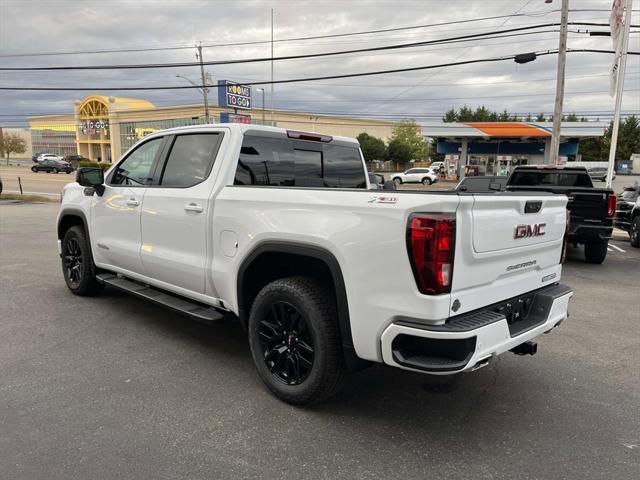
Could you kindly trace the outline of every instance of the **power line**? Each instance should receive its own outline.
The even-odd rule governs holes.
[[[293,37],[281,39],[274,39],[274,43],[280,43],[298,41],[356,36],[403,31],[476,22],[506,18],[545,16],[551,13],[560,11],[556,9],[542,12],[520,13],[450,21],[427,24],[362,31],[299,37]],[[117,49],[101,49],[73,51],[51,52],[16,53],[0,55],[0,58],[70,55],[84,54],[127,53],[191,49],[195,47],[188,45],[180,45],[176,46],[156,47],[148,47]],[[250,41],[210,44],[202,44],[203,48],[209,48],[266,44],[270,44],[271,40],[264,40],[262,41]],[[569,10],[572,11],[588,11],[586,10]]]
[[[424,41],[365,48],[297,55],[291,55],[276,57],[264,57],[203,62],[203,65],[220,65],[241,64],[314,58],[350,54],[411,48],[430,45],[443,44],[460,40],[471,40],[501,34],[559,26],[559,23],[548,23],[501,30]],[[20,71],[95,70],[151,69],[166,68],[178,68],[200,66],[200,62],[177,62],[174,63],[132,64],[69,66],[8,67],[0,67],[0,71]],[[569,25],[588,26],[608,26],[604,23],[586,22],[569,22]]]
[[[506,61],[515,59],[517,55],[508,55],[506,56],[478,59],[421,66],[364,72],[288,79],[282,80],[251,82],[243,83],[248,86],[278,84],[309,82],[323,80],[360,77],[398,73],[433,69],[454,66]],[[182,85],[178,86],[158,86],[136,87],[0,87],[0,90],[23,91],[93,91],[97,90],[108,91],[127,91],[150,90],[181,90],[199,88],[191,85]],[[604,53],[608,54],[615,53],[611,50],[589,49],[568,49],[566,53]],[[549,50],[535,53],[537,57],[557,54],[557,50]],[[629,55],[640,55],[640,52],[628,52]],[[211,85],[210,88],[218,88],[218,85]]]

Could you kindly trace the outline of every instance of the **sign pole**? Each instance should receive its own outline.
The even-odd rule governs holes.
[[[270,64],[271,72],[270,99],[270,103],[271,111],[270,116],[271,126],[275,125],[274,124],[274,76],[274,60],[273,62],[274,54],[274,11],[271,7],[271,66]]]
[[[609,154],[608,167],[606,182],[607,187],[611,189],[615,160],[620,119],[620,115],[624,84],[629,35],[631,20],[631,16],[633,0],[626,0],[626,3],[622,41],[622,47],[620,55],[619,67],[617,71],[614,114],[611,136],[611,142]]]
[[[559,165],[559,151],[561,132],[561,126],[565,80],[566,57],[567,43],[568,21],[569,0],[562,0],[560,35],[558,54],[558,59],[556,85],[556,94],[553,118],[553,128],[550,148],[549,163]]]

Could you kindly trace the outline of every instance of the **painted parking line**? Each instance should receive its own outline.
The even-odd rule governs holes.
[[[626,250],[623,249],[613,244],[609,244],[609,246],[615,249],[620,252],[625,253],[626,253]]]

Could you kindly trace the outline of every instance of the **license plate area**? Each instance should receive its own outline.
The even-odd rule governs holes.
[[[533,292],[527,294],[512,298],[492,306],[491,310],[504,316],[507,320],[510,336],[514,337],[523,333],[545,322],[548,317],[552,303],[547,295],[541,294],[538,292]]]

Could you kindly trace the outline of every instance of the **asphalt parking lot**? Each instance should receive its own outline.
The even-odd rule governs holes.
[[[56,204],[0,204],[0,475],[3,479],[188,479],[244,478],[561,479],[637,479],[640,468],[640,251],[623,242],[614,242],[604,265],[585,265],[580,251],[571,249],[562,280],[575,289],[570,318],[551,334],[540,339],[538,355],[529,358],[505,354],[490,366],[447,383],[379,365],[350,376],[344,390],[332,400],[305,410],[281,403],[265,390],[254,371],[248,346],[239,326],[230,322],[208,327],[109,289],[97,298],[79,298],[68,292],[61,275],[55,244]]]

